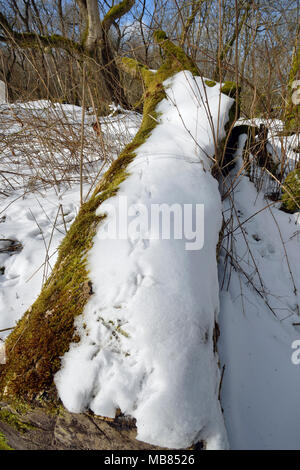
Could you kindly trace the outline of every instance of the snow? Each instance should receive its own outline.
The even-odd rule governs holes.
[[[0,204],[0,330],[13,327],[38,296],[44,282],[49,276],[56,260],[58,247],[76,216],[80,205],[79,166],[67,146],[77,135],[80,140],[81,108],[73,105],[54,103],[47,100],[40,100],[23,103],[0,104],[0,139],[1,173],[7,177],[1,179]],[[112,105],[112,114],[100,120],[102,127],[104,141],[112,158],[118,154],[120,147],[131,140],[141,120],[137,114],[124,112],[115,116],[116,107]],[[83,185],[84,195],[88,193],[91,185],[103,163],[99,156],[99,140],[89,125],[96,120],[90,109],[86,114],[85,127],[85,173],[87,182]],[[0,347],[5,338],[11,331],[0,331]],[[14,251],[10,250],[11,239],[22,249]],[[61,143],[59,139],[63,133],[66,140]],[[74,158],[69,171],[70,157]],[[61,182],[62,173],[66,180]],[[50,182],[44,184],[45,179]],[[72,188],[68,181],[72,181]]]
[[[0,330],[14,326],[16,322],[34,301],[40,292],[43,281],[43,275],[49,275],[56,259],[57,253],[57,248],[65,235],[65,223],[68,228],[74,219],[78,210],[79,202],[79,191],[70,190],[58,196],[53,189],[42,197],[31,194],[24,198],[21,192],[18,199],[16,193],[1,204],[0,223],[0,266],[4,272],[0,277]],[[7,251],[10,243],[1,240],[14,240],[21,244],[21,252]],[[45,263],[48,250],[49,262]],[[5,334],[1,332],[1,337],[4,338]]]
[[[286,171],[290,171],[294,168],[295,162],[300,161],[299,152],[295,151],[300,146],[299,134],[287,135],[285,136],[281,133],[284,129],[284,122],[278,119],[260,119],[262,118],[244,119],[240,118],[235,125],[250,125],[258,127],[262,124],[268,128],[268,140],[267,149],[272,155],[275,163],[278,163],[283,160],[287,165]]]
[[[200,440],[206,441],[208,449],[227,448],[227,438],[218,396],[220,373],[212,339],[214,326],[219,308],[216,249],[221,222],[221,204],[217,181],[211,175],[209,170],[214,152],[213,136],[204,102],[206,91],[212,115],[213,128],[217,130],[219,114],[219,137],[225,137],[224,128],[233,99],[223,95],[220,103],[219,87],[204,87],[203,81],[187,72],[181,72],[165,83],[168,97],[159,104],[160,122],[146,142],[137,151],[137,156],[128,168],[130,175],[121,185],[117,195],[107,201],[107,209],[100,207],[98,214],[108,212],[107,222],[117,222],[120,197],[127,197],[128,206],[135,209],[135,222],[139,224],[141,208],[149,208],[154,204],[204,204],[204,247],[198,250],[186,250],[186,239],[164,239],[149,236],[143,228],[122,239],[105,238],[105,224],[100,225],[89,255],[89,268],[94,294],[75,324],[82,341],[72,345],[62,359],[62,367],[55,377],[56,386],[64,405],[69,411],[78,413],[89,408],[98,415],[114,417],[117,409],[136,419],[138,439],[151,444],[172,448],[185,448]]]
[[[224,250],[220,264],[220,283],[225,279],[224,286],[220,293],[220,314],[219,318],[221,334],[218,345],[222,366],[225,365],[221,399],[231,449],[300,449],[299,424],[300,420],[299,399],[300,375],[298,366],[292,363],[292,343],[300,338],[300,328],[292,324],[299,322],[300,261],[298,213],[291,215],[279,210],[280,203],[272,204],[269,209],[263,209],[273,201],[265,199],[262,192],[258,194],[253,184],[245,174],[239,178],[239,182],[234,194],[235,207],[240,221],[243,225],[243,232],[238,226],[238,219],[234,216],[233,227],[234,233],[233,248],[234,258],[239,263],[234,266],[228,266],[224,277],[225,255]],[[224,206],[224,215],[229,214],[228,208],[232,203],[227,199]],[[232,176],[236,173],[241,165],[241,161]],[[246,242],[250,248],[252,257],[249,253]],[[256,266],[260,275],[256,274]]]

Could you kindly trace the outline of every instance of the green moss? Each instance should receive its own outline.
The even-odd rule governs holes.
[[[142,75],[143,71],[148,70],[148,67],[142,64],[131,58],[124,57],[123,59],[122,57],[122,62],[123,66],[127,72],[128,72],[132,75],[138,78],[142,78]]]
[[[290,131],[298,131],[300,128],[300,105],[292,103],[292,96],[296,89],[292,87],[294,81],[299,80],[300,76],[300,48],[299,46],[296,52],[293,57],[291,67],[289,78],[288,89],[288,98],[286,107],[285,107],[283,119],[285,123],[285,128]]]
[[[124,0],[110,8],[106,15],[104,17],[102,24],[103,31],[107,34],[113,22],[124,16],[126,13],[130,11],[135,2],[135,0]]]
[[[158,31],[155,31],[153,36],[154,38],[157,43],[161,43],[163,41],[167,39],[167,36],[165,32],[161,30],[156,30]]]
[[[156,31],[154,34],[154,39],[161,47],[166,54],[166,58],[163,64],[160,69],[160,71],[167,71],[169,68],[169,76],[181,70],[187,70],[191,71],[195,75],[199,75],[199,71],[196,65],[191,58],[187,56],[181,47],[177,46],[167,38],[165,32],[161,31]]]
[[[239,91],[240,93],[241,88],[236,86],[238,85],[234,82],[230,81],[225,81],[221,89],[221,92],[235,99],[237,95],[237,91]]]
[[[283,186],[282,196],[283,208],[288,211],[293,213],[300,210],[300,169],[296,169],[289,173],[284,182],[284,188]]]
[[[164,42],[166,61],[156,73],[150,71],[145,67],[136,65],[145,83],[143,118],[140,128],[133,140],[124,150],[101,179],[89,201],[82,205],[79,213],[59,248],[58,258],[51,275],[37,300],[24,315],[6,341],[7,362],[0,371],[0,396],[7,401],[30,403],[35,400],[43,400],[53,403],[57,397],[52,377],[60,369],[60,358],[69,348],[70,342],[79,340],[74,330],[74,318],[82,313],[85,306],[92,293],[92,288],[87,267],[87,256],[92,246],[97,227],[103,218],[96,215],[96,210],[102,202],[116,194],[120,185],[128,175],[127,168],[134,158],[136,149],[144,143],[158,123],[160,118],[156,106],[167,96],[162,82],[180,70],[188,69],[193,73],[198,72],[191,60],[175,45],[165,38]],[[133,66],[132,62],[125,60],[126,64]]]
[[[291,134],[297,133],[300,127],[300,111],[297,107],[297,106],[292,104],[291,99],[290,101],[290,109],[294,111],[292,112],[291,112],[285,116],[285,129]]]
[[[127,13],[134,3],[134,1],[130,0],[123,0],[123,1],[116,5],[115,5],[109,10],[104,19],[104,21],[108,19],[109,18],[113,20],[113,21],[118,18],[122,17],[125,13]]]
[[[0,451],[2,450],[6,451],[15,450],[11,448],[7,443],[5,436],[0,432]]]
[[[63,45],[64,44],[66,48],[76,49],[80,50],[81,49],[80,44],[77,43],[73,41],[66,37],[57,34],[53,34],[49,36],[42,36],[42,39],[49,42],[49,45],[55,45],[59,44]]]
[[[205,80],[205,84],[210,87],[214,87],[216,84],[216,82],[212,80]]]
[[[16,414],[15,414],[7,409],[1,409],[0,412],[0,422],[6,423],[7,424],[19,432],[24,433],[32,429],[34,429],[34,426],[28,424],[21,421]]]
[[[68,50],[83,52],[82,44],[77,43],[66,37],[57,34],[53,34],[48,36],[44,35],[38,36],[34,33],[26,33],[15,33],[14,35],[15,39],[20,47],[27,48],[40,48],[41,44],[45,48],[46,52],[53,47],[55,48],[58,47]]]

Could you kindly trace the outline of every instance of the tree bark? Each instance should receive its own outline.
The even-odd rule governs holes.
[[[300,24],[299,24],[297,29],[295,42],[292,56],[290,74],[289,72],[288,93],[284,108],[283,118],[285,125],[285,129],[290,132],[295,132],[299,131],[300,127],[300,95],[299,91],[300,87],[300,46],[299,42]]]
[[[37,407],[33,410],[23,413],[18,412],[12,407],[0,401],[0,451],[12,449],[17,450],[156,450],[161,448],[136,440],[136,429],[135,424],[124,420],[121,416],[113,420],[104,420],[91,413],[72,414],[61,408],[51,413],[45,413],[45,409]]]

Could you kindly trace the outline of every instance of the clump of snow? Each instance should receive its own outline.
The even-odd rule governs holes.
[[[165,83],[168,97],[159,104],[160,120],[149,139],[137,150],[137,156],[128,168],[130,175],[121,185],[117,195],[107,201],[116,209],[108,214],[108,221],[119,216],[119,199],[126,196],[129,207],[137,207],[134,216],[138,222],[141,206],[149,209],[152,204],[204,204],[204,245],[201,250],[187,251],[185,239],[154,240],[141,231],[138,235],[129,235],[124,239],[103,239],[104,224],[100,225],[89,255],[89,269],[94,293],[75,325],[82,340],[77,344],[72,344],[62,359],[62,368],[54,377],[58,392],[66,408],[72,412],[80,412],[89,408],[99,415],[113,417],[118,407],[125,414],[136,418],[138,439],[152,444],[174,448],[184,448],[200,440],[205,440],[208,448],[227,448],[227,440],[218,395],[220,372],[212,338],[219,307],[219,290],[217,274],[216,249],[221,222],[221,204],[217,181],[210,175],[211,159],[214,155],[213,127],[221,139],[225,135],[224,128],[233,99],[220,94],[220,87],[205,87],[200,77],[193,78],[189,72],[181,72]],[[205,108],[206,97],[210,107],[212,123]]]

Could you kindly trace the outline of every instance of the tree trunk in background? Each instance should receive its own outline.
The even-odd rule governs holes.
[[[42,53],[48,52],[53,48],[58,48],[63,49],[78,57],[80,63],[86,62],[89,76],[97,82],[103,83],[102,98],[108,103],[113,101],[124,106],[128,105],[121,82],[121,78],[119,69],[115,59],[115,53],[110,38],[110,30],[113,24],[123,16],[130,11],[136,0],[124,0],[110,9],[101,21],[98,0],[75,0],[80,10],[82,25],[81,38],[80,42],[76,42],[69,38],[56,34],[49,35],[39,34],[35,32],[17,32],[2,12],[0,12],[0,40],[4,42],[10,43],[13,48],[19,47],[25,49],[39,49]]]
[[[286,130],[291,132],[295,131],[299,131],[300,127],[300,52],[299,35],[300,25],[298,25],[295,44],[292,59],[288,85],[288,96],[287,96],[283,119],[284,121]]]

